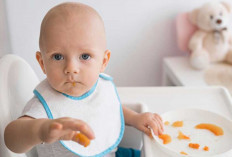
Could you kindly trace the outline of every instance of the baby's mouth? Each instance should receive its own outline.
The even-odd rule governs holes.
[[[80,82],[76,81],[69,81],[65,83],[70,84],[74,87],[78,84],[80,84]]]

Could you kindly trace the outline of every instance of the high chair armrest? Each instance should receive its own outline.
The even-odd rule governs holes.
[[[118,145],[121,147],[132,148],[136,149],[141,150],[143,144],[142,143],[142,137],[143,133],[142,132],[138,130],[133,127],[129,126],[125,126],[125,130],[123,138],[120,144]],[[145,105],[141,103],[122,103],[126,105],[123,105],[139,113],[142,113],[143,111],[143,109]]]

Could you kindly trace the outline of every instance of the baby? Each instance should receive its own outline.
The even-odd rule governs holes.
[[[92,8],[84,4],[68,2],[70,3],[63,3],[53,8],[47,13],[42,22],[39,41],[40,51],[36,53],[36,57],[43,71],[47,78],[40,83],[34,90],[35,96],[29,101],[24,109],[22,116],[8,125],[5,130],[5,145],[12,151],[16,153],[24,153],[36,146],[39,157],[49,157],[53,156],[60,157],[85,156],[129,156],[122,153],[128,151],[137,151],[129,149],[121,151],[117,147],[122,138],[124,130],[124,124],[132,126],[150,136],[150,127],[156,136],[163,133],[163,124],[159,115],[151,113],[137,113],[121,105],[117,92],[111,77],[103,73],[109,61],[111,53],[106,47],[106,39],[103,21],[97,12]],[[91,141],[90,145],[87,140]]]

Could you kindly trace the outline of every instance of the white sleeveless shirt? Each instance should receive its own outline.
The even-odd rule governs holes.
[[[121,140],[123,136],[124,130],[124,120],[122,108],[117,91],[111,77],[101,73],[99,78],[91,90],[79,97],[73,97],[56,91],[51,87],[46,79],[39,84],[34,91],[34,93],[37,97],[43,106],[46,112],[49,119],[54,119],[62,117],[70,117],[82,120],[88,124],[93,130],[95,135],[95,139],[91,141],[90,145],[88,147],[84,147],[72,141],[59,141],[63,148],[73,153],[74,156],[99,157],[104,156],[112,151],[117,147]],[[57,145],[59,143],[53,143]],[[65,157],[65,153],[63,156]]]

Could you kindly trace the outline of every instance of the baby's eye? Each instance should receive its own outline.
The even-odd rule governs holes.
[[[214,18],[213,15],[210,15],[210,19],[213,19]]]
[[[64,59],[63,55],[59,54],[54,54],[52,58],[55,60],[63,60]]]
[[[90,59],[90,55],[88,54],[82,54],[80,59],[83,60],[89,60]]]

